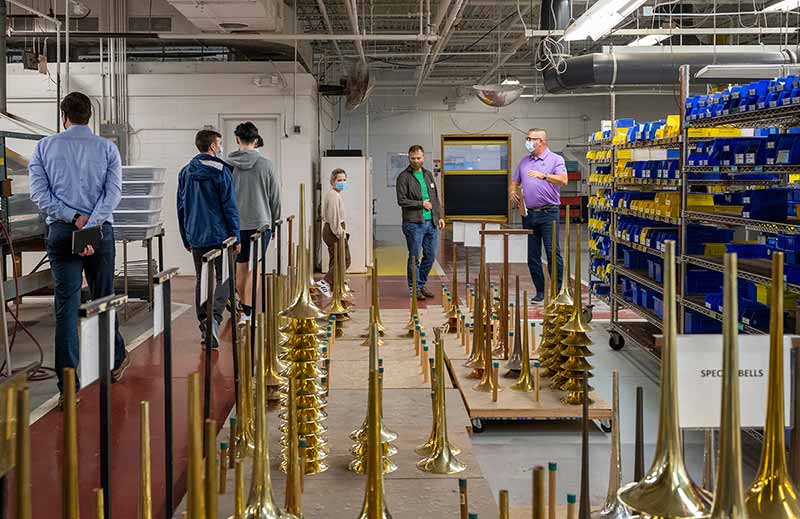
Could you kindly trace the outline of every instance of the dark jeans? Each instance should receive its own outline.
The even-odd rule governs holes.
[[[63,369],[68,368],[78,368],[80,360],[80,350],[78,332],[78,321],[81,296],[82,276],[85,275],[92,300],[114,294],[113,281],[115,262],[115,248],[112,225],[108,223],[103,224],[103,239],[92,256],[84,257],[72,253],[72,234],[76,229],[72,223],[56,222],[48,226],[47,251],[54,281],[56,326],[55,335],[55,367],[58,378],[58,388],[62,389]],[[125,344],[119,330],[119,321],[118,316],[115,320],[114,355],[115,362],[114,369],[118,368],[126,356]]]
[[[554,206],[541,210],[529,210],[527,217],[522,218],[523,228],[533,230],[533,234],[528,236],[528,265],[531,277],[538,294],[544,294],[545,286],[545,279],[541,260],[542,244],[544,244],[548,265],[552,265],[552,222],[559,222],[559,207]],[[556,245],[557,287],[561,287],[563,272],[563,263],[558,236],[558,225],[557,226]]]
[[[217,323],[221,325],[223,318],[223,313],[229,295],[230,283],[230,277],[223,285],[222,280],[222,256],[220,255],[214,260],[215,288],[213,296],[213,315]],[[202,248],[192,249],[192,253],[196,274],[195,298],[196,314],[201,327],[205,325],[207,317],[207,303],[201,304],[201,280],[202,258],[205,253],[220,247],[214,247],[210,248]],[[210,293],[208,297],[212,297]]]
[[[328,284],[332,289],[334,278],[334,257],[335,253],[334,248],[338,241],[338,239],[331,229],[329,224],[325,223],[322,234],[322,238],[328,249],[329,261],[328,271],[324,278]],[[351,266],[351,255],[349,245],[349,234],[346,234],[345,243],[345,271]]]
[[[426,286],[429,274],[435,261],[437,247],[438,231],[433,221],[427,221],[424,223],[415,223],[405,222],[401,225],[405,236],[409,253],[407,264],[407,279],[409,288],[411,288],[413,283],[412,272],[416,272],[417,278],[417,287],[419,291]],[[416,257],[417,263],[413,264],[413,257]],[[422,256],[420,259],[420,249],[422,249]]]

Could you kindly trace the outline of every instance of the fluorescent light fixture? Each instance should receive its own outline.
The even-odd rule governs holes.
[[[628,44],[627,46],[634,47],[653,46],[670,37],[670,35],[666,34],[652,34],[637,39]]]
[[[524,98],[533,98],[536,96],[533,94],[523,94],[519,97]]]
[[[588,38],[596,41],[608,34],[615,27],[643,4],[647,0],[599,0],[586,11],[566,29],[563,37],[565,41],[584,40]]]
[[[786,12],[794,10],[800,8],[800,0],[782,0],[764,8],[762,12],[766,13],[773,12]]]
[[[694,76],[699,79],[712,80],[721,80],[717,82],[736,82],[744,80],[772,79],[783,76],[800,74],[800,65],[794,64],[731,64],[729,65],[708,65],[703,68]]]
[[[511,78],[507,78],[502,81],[501,85],[519,85],[520,83],[521,82],[517,79]]]

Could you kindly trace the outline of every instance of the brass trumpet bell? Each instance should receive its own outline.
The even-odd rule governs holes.
[[[652,466],[642,480],[623,487],[618,493],[619,501],[634,512],[656,518],[683,519],[700,518],[708,515],[710,499],[701,488],[692,481],[685,467],[682,449],[678,414],[676,360],[677,322],[675,267],[675,241],[665,241],[664,270],[664,339],[662,348],[660,414],[656,449]]]
[[[796,487],[793,483],[787,466],[784,431],[784,381],[783,368],[784,324],[783,276],[784,254],[776,251],[772,258],[772,268],[770,337],[768,389],[763,445],[760,466],[753,483],[747,491],[745,499],[749,519],[800,519],[800,504]]]

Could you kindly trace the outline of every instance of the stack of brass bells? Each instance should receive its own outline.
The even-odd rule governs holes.
[[[445,388],[444,340],[442,336],[445,330],[441,328],[435,328],[435,358],[432,373],[432,414],[433,422],[432,431],[428,441],[414,451],[425,458],[417,462],[417,468],[422,471],[437,474],[454,474],[464,471],[467,467],[455,457],[460,451],[449,442],[447,431]]]
[[[328,318],[335,317],[337,322],[337,328],[344,322],[350,320],[349,312],[345,300],[347,292],[345,285],[345,272],[346,268],[345,253],[345,237],[342,233],[334,247],[334,255],[332,267],[334,271],[331,302],[327,312]]]
[[[545,313],[545,324],[543,328],[543,339],[540,347],[541,377],[551,378],[551,388],[557,390],[563,390],[567,380],[563,375],[561,367],[567,359],[564,355],[564,342],[570,334],[563,327],[572,317],[574,301],[569,282],[570,278],[570,254],[569,247],[565,247],[561,292],[552,299],[550,305]],[[551,286],[555,287],[557,278],[556,257],[557,244],[555,238],[552,244],[551,259]],[[570,224],[568,218],[565,227],[565,243],[569,245],[570,231]],[[556,236],[556,223],[553,222],[553,236]],[[549,323],[549,329],[545,327]],[[547,322],[547,317],[551,318]]]
[[[349,470],[358,474],[365,474],[367,469],[368,441],[368,417],[365,417],[361,427],[350,434],[350,438],[355,442],[349,452],[355,457],[348,466]],[[398,449],[391,443],[397,439],[397,434],[385,428],[382,413],[380,419],[382,469],[384,474],[392,473],[397,470],[397,466],[390,458],[398,453]],[[370,325],[367,339],[370,350],[379,348],[379,343],[375,342],[380,340],[376,321],[377,307],[373,306],[370,310]],[[383,368],[381,360],[379,358],[379,382],[381,389],[377,397],[382,400]]]
[[[585,398],[590,397],[584,393],[584,387],[588,388],[590,395],[593,388],[589,385],[584,386],[583,381],[584,377],[592,378],[591,370],[593,366],[586,359],[593,355],[588,347],[593,343],[587,333],[592,330],[591,326],[585,322],[582,307],[581,262],[581,236],[579,231],[576,235],[576,248],[574,301],[572,317],[568,323],[562,327],[563,331],[568,332],[568,336],[563,342],[563,350],[562,354],[567,359],[561,366],[559,379],[565,379],[566,383],[561,388],[569,393],[561,399],[562,403],[570,405],[582,405]],[[590,405],[593,400],[589,399]]]
[[[326,462],[329,452],[325,409],[327,402],[325,397],[326,389],[322,382],[323,372],[320,364],[322,360],[320,341],[320,330],[315,320],[325,317],[314,304],[310,296],[309,283],[299,281],[292,304],[280,314],[291,319],[289,327],[291,334],[287,344],[286,361],[289,367],[281,374],[296,381],[296,412],[299,441],[305,441],[305,474],[315,474],[323,472],[329,468]],[[281,443],[283,447],[281,468],[285,473],[287,466],[287,447],[288,387],[284,384],[281,399],[282,423],[280,430],[283,436]],[[299,244],[305,244],[305,185],[300,183],[300,207]],[[308,276],[306,270],[309,265],[307,259],[308,250],[302,246],[298,255],[299,270],[297,276],[298,280],[305,280]]]

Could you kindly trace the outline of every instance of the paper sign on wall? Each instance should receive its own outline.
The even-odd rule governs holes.
[[[84,387],[99,379],[100,375],[99,354],[99,315],[95,315],[89,318],[80,320],[80,351],[79,378],[81,386]],[[114,349],[115,337],[114,330],[115,314],[113,310],[109,310],[109,330],[108,334],[109,342],[107,346],[109,349],[109,370],[113,369],[114,363]]]
[[[163,284],[156,284],[154,287],[153,324],[153,336],[156,337],[162,333],[164,329],[164,321],[163,323],[164,312]]]
[[[722,335],[684,335],[678,337],[676,350],[680,424],[681,428],[696,429],[719,428],[720,416],[722,381]],[[769,365],[769,335],[740,335],[738,340],[739,356],[739,385],[741,426],[745,428],[759,428],[764,427]],[[785,337],[783,356],[785,420],[788,427],[791,419],[790,406],[791,400],[790,367],[791,337]]]
[[[200,303],[201,305],[206,303],[208,296],[208,279],[209,275],[207,262],[202,262],[201,270],[200,293]]]
[[[453,222],[453,241],[456,243],[464,243],[465,239],[465,226],[464,222]]]

